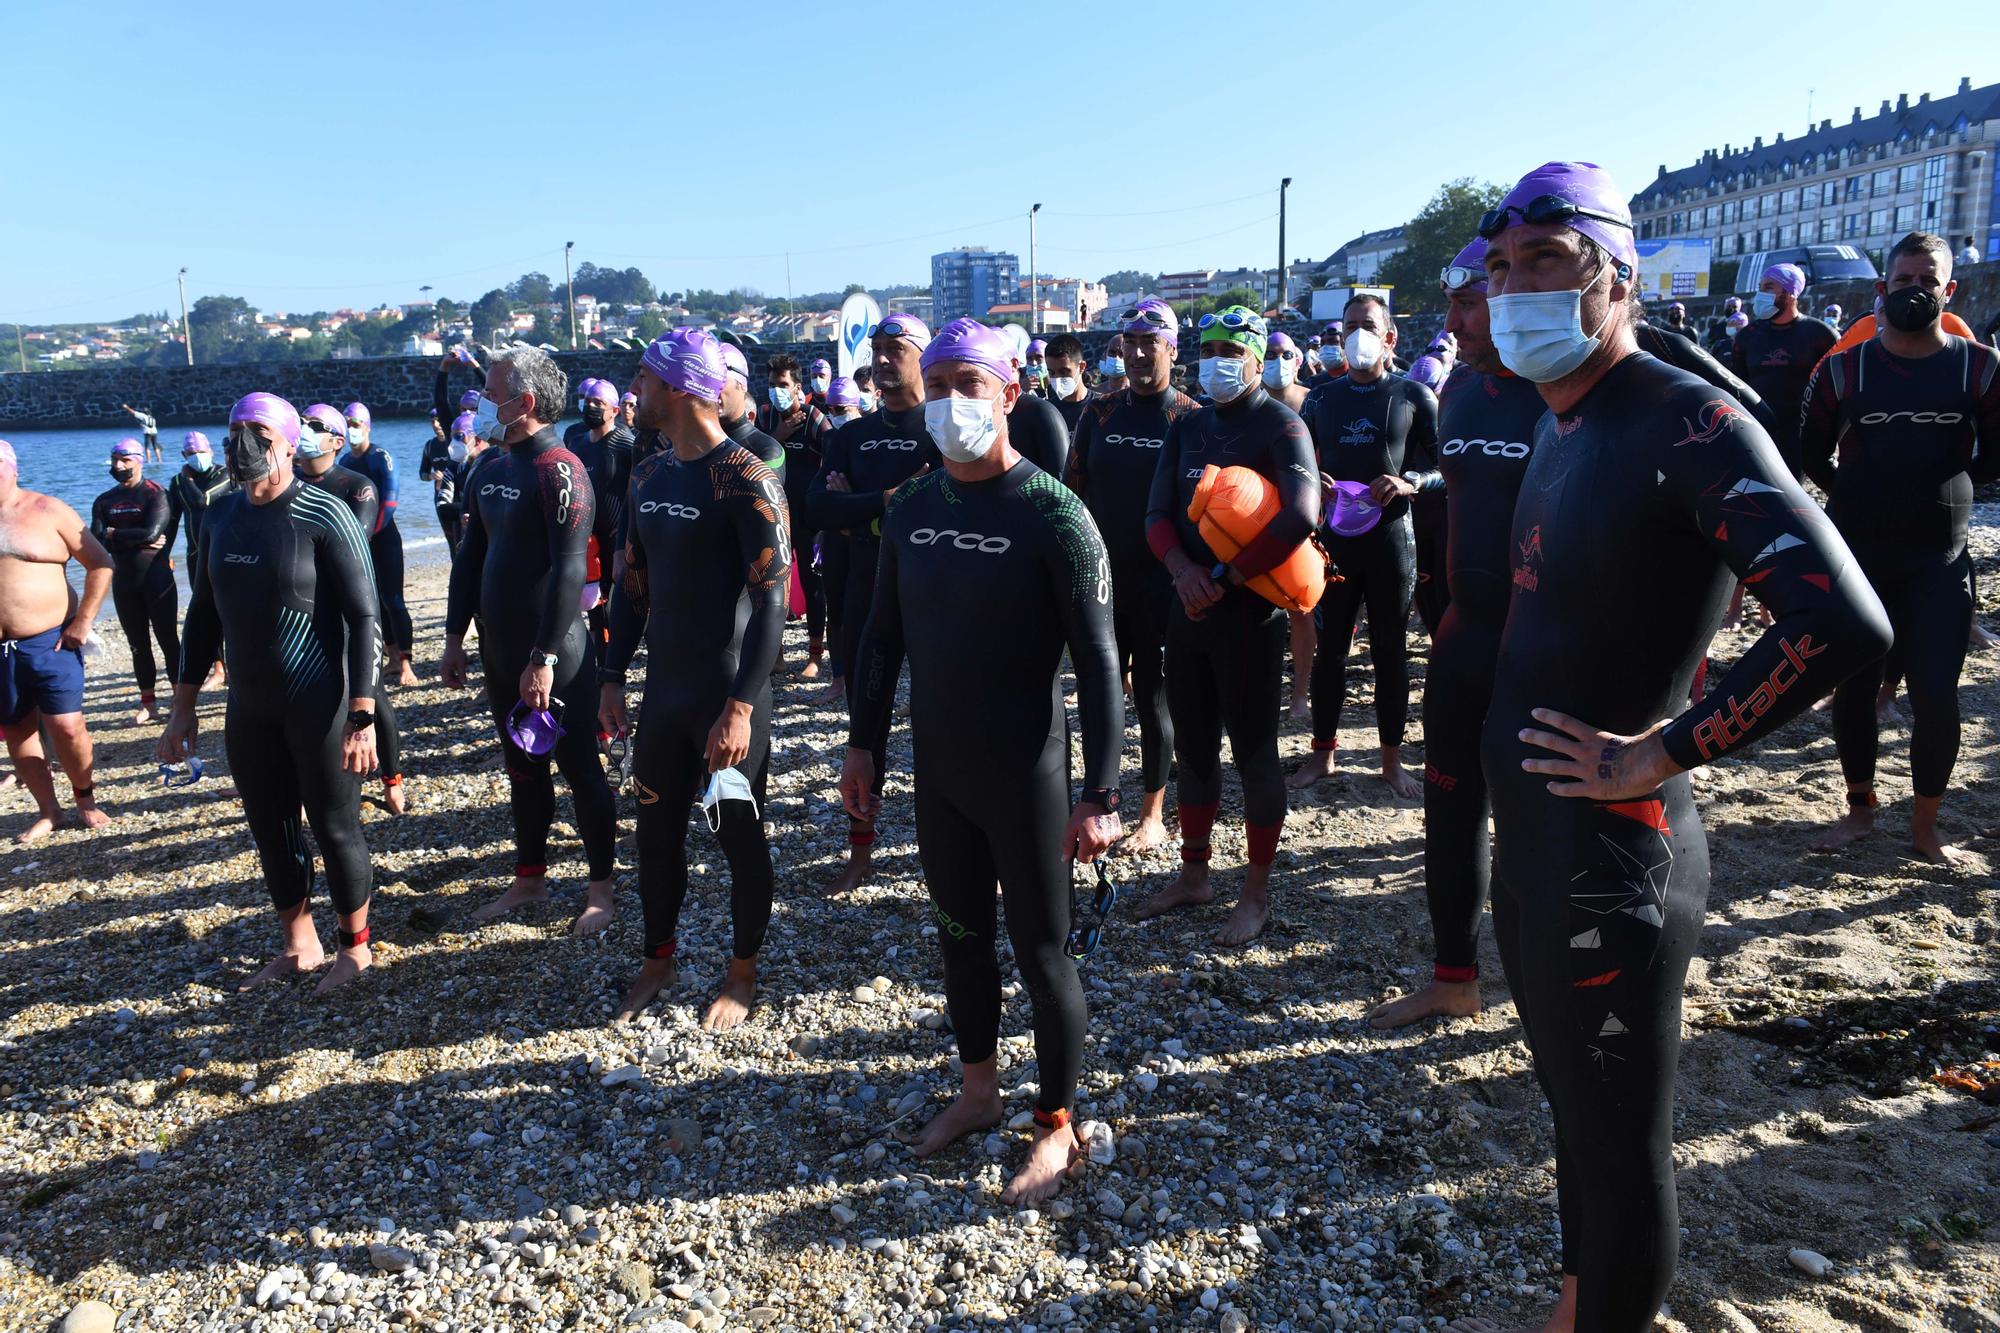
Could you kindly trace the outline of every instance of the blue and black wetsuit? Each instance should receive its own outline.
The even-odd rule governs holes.
[[[1550,754],[1519,739],[1536,708],[1553,709],[1619,736],[1641,734],[1679,709],[1738,578],[1752,587],[1778,618],[1699,705],[1678,715],[1662,736],[1669,756],[1685,768],[1714,760],[1768,734],[1884,651],[1890,638],[1881,606],[1839,535],[1797,484],[1768,436],[1731,397],[1640,352],[1615,364],[1569,412],[1542,418],[1512,521],[1512,594],[1481,745],[1495,826],[1494,932],[1553,1117],[1565,1270],[1579,1279],[1578,1328],[1649,1329],[1673,1273],[1679,1234],[1671,1137],[1684,977],[1702,925],[1709,882],[1708,848],[1685,774],[1632,801],[1607,804],[1553,794],[1547,776],[1523,771],[1522,761]]]
[[[1894,662],[1906,675],[1911,706],[1911,779],[1916,796],[1936,799],[1946,792],[1960,744],[1959,687],[1973,608],[1972,563],[1966,540],[1974,486],[2000,476],[2000,352],[1948,334],[1945,349],[1916,360],[1894,355],[1873,338],[1829,357],[1817,368],[1807,398],[1800,440],[1803,468],[1829,494],[1829,512],[1888,611],[1895,635]],[[1844,778],[1857,801],[1872,805],[1879,732],[1874,703],[1885,669],[1877,662],[1850,677],[1833,696],[1832,721]]]
[[[398,484],[394,463],[386,449],[371,444],[364,450],[348,450],[339,458],[339,465],[364,475],[373,483],[381,506],[375,525],[369,532],[369,547],[377,584],[378,601],[381,608],[383,637],[387,645],[403,658],[411,657],[413,626],[404,598],[404,566],[402,538],[396,523]]]
[[[634,476],[623,571],[610,606],[611,640],[600,680],[621,683],[643,632],[649,648],[633,758],[641,898],[645,917],[644,956],[672,958],[687,887],[687,815],[710,775],[705,753],[711,730],[731,699],[751,706],[751,742],[738,768],[749,780],[757,806],[736,799],[720,803],[718,837],[730,867],[734,959],[754,959],[762,948],[773,904],[774,875],[761,814],[768,776],[772,696],[769,677],[783,638],[792,557],[783,487],[772,469],[740,444],[727,439],[701,458],[686,462],[664,449],[643,460]]]
[[[370,866],[359,819],[359,778],[343,770],[342,749],[348,701],[376,694],[381,652],[366,535],[338,497],[296,479],[270,503],[253,504],[245,491],[235,491],[213,504],[203,525],[202,579],[193,586],[178,683],[199,688],[221,652],[230,664],[224,736],[227,756],[274,904],[282,912],[304,901],[312,883],[312,858],[300,824],[301,809],[322,852],[332,904],[342,916],[362,909],[371,894]]]
[[[1109,553],[1117,595],[1114,601],[1114,625],[1121,672],[1130,671],[1132,706],[1138,717],[1141,743],[1140,775],[1143,792],[1159,791],[1166,787],[1174,755],[1174,733],[1165,684],[1164,655],[1170,605],[1175,599],[1171,580],[1147,544],[1146,512],[1161,451],[1171,424],[1199,410],[1193,399],[1173,388],[1144,397],[1131,388],[1089,399],[1078,421],[1069,458],[1069,486],[1085,500]]]
[[[236,488],[225,466],[216,464],[205,470],[196,470],[190,462],[175,474],[166,488],[169,507],[168,539],[164,548],[171,553],[175,530],[185,531],[190,589],[198,576],[196,565],[199,554],[202,522],[209,507],[223,496]]]
[[[143,700],[152,700],[161,663],[171,672],[180,654],[177,632],[178,598],[171,558],[171,510],[167,494],[157,483],[142,479],[132,486],[116,485],[98,496],[92,507],[91,531],[108,550],[113,560],[112,596],[117,618],[131,648],[134,674]],[[157,640],[160,650],[159,664],[155,660],[152,641]]]
[[[470,479],[466,527],[452,567],[446,624],[448,635],[462,635],[476,613],[480,621],[482,668],[487,698],[505,754],[516,840],[516,876],[546,873],[548,833],[556,808],[548,755],[531,756],[508,737],[504,721],[520,701],[519,680],[533,652],[556,654],[551,696],[564,704],[563,734],[552,754],[570,789],[592,882],[609,878],[615,863],[615,801],[596,747],[596,653],[579,610],[595,504],[582,462],[559,444],[551,426],[512,444],[488,446]]]
[[[1051,1113],[1071,1107],[1083,1056],[1087,1014],[1074,963],[1064,950],[1069,928],[1069,871],[1061,843],[1071,808],[1067,728],[1057,675],[1067,646],[1078,685],[1085,789],[1116,789],[1123,729],[1113,631],[1111,570],[1089,513],[1063,485],[1023,458],[997,477],[968,484],[937,470],[899,490],[883,520],[876,599],[852,672],[855,704],[848,744],[867,749],[889,726],[901,662],[909,656],[918,850],[939,925],[948,1005],[963,1062],[992,1060],[999,1035],[1002,985],[997,957],[996,879],[1013,949],[1031,1000],[1041,1111]]]
[[[339,497],[349,508],[362,532],[371,532],[378,515],[379,498],[371,481],[363,473],[334,466],[316,477],[297,473],[299,480]],[[380,772],[389,786],[401,781],[399,729],[385,680],[377,672],[375,691],[375,732]]]

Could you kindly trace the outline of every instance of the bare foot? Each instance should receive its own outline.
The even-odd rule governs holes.
[[[547,901],[549,895],[546,876],[523,877],[518,875],[507,890],[498,898],[476,909],[471,915],[475,922],[484,922],[505,915],[526,904]]]
[[[69,827],[67,819],[60,814],[54,816],[42,815],[16,836],[16,842],[21,845],[28,845],[38,841],[53,831]]]
[[[820,659],[813,656],[806,664],[799,673],[801,679],[809,681],[817,679],[820,675]]]
[[[1149,920],[1182,907],[1204,905],[1213,901],[1214,893],[1210,880],[1208,865],[1204,862],[1184,862],[1180,873],[1170,885],[1141,904],[1135,914],[1139,921]]]
[[[1288,713],[1290,720],[1297,721],[1309,721],[1311,716],[1309,695],[1303,692],[1295,694],[1289,708]]]
[[[1844,847],[1872,832],[1875,821],[1875,811],[1871,809],[1852,809],[1836,821],[1809,844],[1813,851],[1833,851]]]
[[[677,964],[673,958],[661,959],[647,959],[642,964],[641,972],[622,1000],[613,1021],[619,1023],[629,1022],[643,1012],[665,988],[673,984],[677,976]]]
[[[1269,898],[1262,895],[1252,896],[1246,892],[1214,938],[1218,945],[1230,948],[1240,947],[1259,937],[1268,926],[1270,918]]]
[[[911,1144],[912,1153],[920,1159],[932,1156],[962,1137],[991,1128],[999,1124],[1002,1116],[1002,1104],[996,1093],[975,1098],[963,1094],[926,1124]]]
[[[238,985],[239,992],[245,992],[271,981],[316,970],[326,961],[323,949],[315,942],[308,948],[292,948],[274,958],[255,974]]]
[[[599,934],[615,922],[617,914],[613,881],[608,880],[588,884],[586,892],[586,906],[572,924],[570,934],[572,938],[586,938]]]
[[[1053,1197],[1072,1174],[1078,1162],[1087,1160],[1071,1126],[1066,1125],[1059,1129],[1038,1132],[1025,1163],[1003,1190],[1000,1202],[1009,1207],[1029,1207]]]
[[[1422,784],[1405,769],[1395,748],[1384,746],[1381,776],[1396,797],[1406,800],[1420,799],[1422,795]]]
[[[1963,864],[1967,854],[1957,847],[1943,842],[1934,828],[1919,830],[1913,827],[1911,847],[1915,854],[1931,864],[1943,866],[1958,866]]]
[[[1386,1001],[1367,1014],[1367,1022],[1372,1029],[1385,1030],[1401,1027],[1434,1016],[1474,1016],[1481,1010],[1478,981],[1449,982],[1435,979],[1417,992]]]
[[[361,973],[372,966],[372,951],[366,943],[351,948],[342,948],[336,953],[332,967],[315,988],[315,994],[325,994],[337,989],[356,979]]]
[[[716,1033],[728,1031],[742,1024],[748,1017],[754,1004],[754,995],[757,973],[755,959],[731,959],[720,992],[705,1014],[702,1025],[705,1032]]]
[[[1573,1333],[1576,1319],[1578,1286],[1575,1275],[1565,1274],[1560,1299],[1544,1324],[1504,1328],[1490,1320],[1478,1316],[1459,1319],[1447,1325],[1447,1333]]]
[[[92,829],[104,827],[111,822],[111,817],[99,808],[92,797],[77,797],[76,802],[76,815],[78,821],[84,829]]]
[[[833,897],[840,896],[850,892],[869,880],[872,874],[872,853],[868,847],[851,847],[849,860],[838,875],[821,889],[822,896]]]
[[[844,704],[846,691],[845,682],[840,676],[834,676],[823,690],[811,696],[809,702],[815,706],[828,706]]]
[[[202,689],[218,688],[226,684],[226,671],[220,662],[211,667]]]
[[[1114,846],[1114,856],[1131,856],[1150,851],[1163,845],[1169,840],[1163,820],[1158,818],[1142,820]]]
[[[407,657],[403,657],[400,662],[400,672],[395,683],[405,687],[418,685],[421,680],[414,670],[411,659]]]
[[[1976,618],[1972,621],[1969,639],[1969,647],[1974,651],[1991,651],[2000,647],[2000,638],[1989,632]]]
[[[391,813],[400,816],[406,812],[407,804],[403,784],[399,781],[392,783],[384,782],[384,801]]]
[[[131,725],[143,725],[160,721],[157,706],[151,703],[143,703],[131,718]]]
[[[1334,775],[1336,751],[1332,749],[1314,749],[1306,758],[1288,780],[1287,785],[1292,790],[1306,790]]]

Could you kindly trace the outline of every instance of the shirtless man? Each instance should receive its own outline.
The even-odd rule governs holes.
[[[45,726],[71,784],[79,823],[88,829],[110,822],[93,800],[93,755],[82,712],[83,666],[80,649],[111,584],[110,555],[86,529],[79,515],[61,500],[20,487],[15,450],[0,440],[0,720],[17,775],[35,797],[40,815],[16,840],[26,845],[69,823],[59,805],[39,732]],[[74,557],[85,569],[83,595],[72,613],[65,564]]]

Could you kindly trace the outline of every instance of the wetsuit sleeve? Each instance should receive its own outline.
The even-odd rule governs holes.
[[[371,483],[365,496],[357,497],[357,502],[352,508],[356,520],[364,534],[371,534],[378,529],[380,517],[380,499],[379,494]]]
[[[1067,485],[1080,497],[1086,495],[1088,482],[1088,451],[1095,431],[1096,413],[1087,405],[1079,416],[1072,435],[1064,478]]]
[[[1280,497],[1280,508],[1261,532],[1229,563],[1233,571],[1245,580],[1266,572],[1288,558],[1310,536],[1318,524],[1320,487],[1311,438],[1301,420],[1286,410],[1284,423],[1271,451],[1273,479]],[[1435,398],[1419,386],[1415,386],[1430,403],[1430,448],[1435,444]]]
[[[1057,539],[1051,546],[1049,570],[1077,683],[1085,789],[1117,788],[1124,732],[1124,706],[1113,619],[1111,574],[1106,548],[1086,508],[1072,496],[1063,496],[1050,515]]]
[[[561,457],[542,456],[537,467],[537,479],[548,548],[550,574],[545,582],[545,597],[538,624],[535,646],[546,653],[556,651],[573,620],[578,617],[582,589],[586,580],[588,541],[594,529],[595,509],[594,497],[586,474],[574,456],[563,451]]]
[[[204,550],[202,559],[191,562],[190,602],[181,633],[181,655],[177,684],[201,686],[220,654],[222,642],[222,626],[208,576],[214,563]],[[202,539],[203,546],[213,541],[217,524],[209,523]]]
[[[1816,366],[1808,383],[1799,438],[1799,453],[1804,473],[1823,490],[1830,493],[1834,483],[1836,469],[1834,459],[1839,430],[1840,405],[1837,385],[1842,372],[1834,366],[1841,358],[1839,353],[1822,359]]]
[[[885,733],[886,716],[892,707],[905,647],[898,588],[897,563],[898,542],[885,533],[881,547],[870,614],[862,631],[851,671],[856,673],[848,743],[850,748],[868,750],[873,744],[872,738]]]
[[[1411,418],[1406,438],[1403,476],[1417,486],[1420,491],[1442,490],[1442,479],[1438,469],[1437,452],[1439,406],[1435,394],[1426,386],[1407,381],[1405,393]]]
[[[371,534],[393,520],[393,511],[397,508],[399,484],[393,460],[383,449],[377,447],[372,450],[381,460],[376,480],[379,493],[380,510],[376,521],[368,530]]]
[[[318,528],[315,556],[317,563],[316,596],[330,596],[346,624],[348,697],[357,699],[374,695],[379,679],[381,652],[376,595],[365,530],[344,504],[329,505],[327,525]]]
[[[487,552],[488,540],[477,499],[469,498],[464,505],[461,537],[453,560],[448,586],[446,629],[448,635],[462,637],[479,607],[482,572]],[[470,496],[469,487],[461,487],[462,492]]]
[[[1969,371],[1975,393],[1976,451],[1967,468],[1973,485],[1983,485],[2000,477],[2000,361],[1991,348],[1975,347],[1968,349],[1971,360]]]
[[[731,506],[731,517],[742,559],[750,613],[743,635],[731,697],[740,703],[753,704],[768,679],[780,651],[788,609],[792,556],[788,540],[789,520],[782,483],[766,464],[756,461],[746,464],[741,475],[744,491]]]
[[[178,535],[183,509],[178,484],[163,488],[167,500],[168,518],[164,531],[165,535],[163,549],[171,553]]]
[[[1164,562],[1168,554],[1181,545],[1176,513],[1179,503],[1178,493],[1182,432],[1182,419],[1177,419],[1169,424],[1156,466],[1149,494],[1145,525],[1148,545],[1157,559]]]
[[[845,431],[837,431],[828,436],[819,473],[813,478],[807,494],[807,519],[814,528],[864,530],[884,514],[884,498],[880,490],[868,489],[840,493],[827,490],[824,482],[829,473],[840,472],[852,482]]]
[[[1659,450],[1661,497],[1684,511],[1692,525],[1777,619],[1703,701],[1673,720],[1662,737],[1668,755],[1683,768],[1693,768],[1765,736],[1832,691],[1837,684],[1888,651],[1892,636],[1882,604],[1830,521],[1799,487],[1767,434],[1745,415],[1710,441]]]
[[[1692,339],[1663,337],[1657,340],[1663,345],[1671,347],[1673,354],[1669,359],[1672,363],[1732,395],[1747,409],[1768,432],[1775,430],[1777,422],[1772,407],[1751,386]]]
[[[600,674],[600,681],[613,682],[622,681],[645,630],[650,608],[648,561],[639,529],[631,520],[634,508],[629,499],[621,522],[623,562],[622,576],[614,581],[608,612],[609,637]],[[631,483],[636,490],[639,479],[636,475]]]

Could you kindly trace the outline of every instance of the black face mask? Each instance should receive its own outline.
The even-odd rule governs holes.
[[[110,475],[116,480],[122,484],[135,479],[138,475],[136,469],[131,469],[117,465],[110,465],[109,470]]]
[[[1920,333],[1925,331],[1940,322],[1943,306],[1938,296],[1925,287],[1912,285],[1887,294],[1884,299],[1885,315],[1892,326],[1905,332]]]
[[[247,486],[268,476],[273,470],[271,450],[252,431],[242,430],[231,434],[227,446],[227,465],[232,478],[238,485]]]
[[[608,418],[608,409],[601,404],[593,403],[585,408],[584,415],[587,424],[594,427],[603,425]]]

